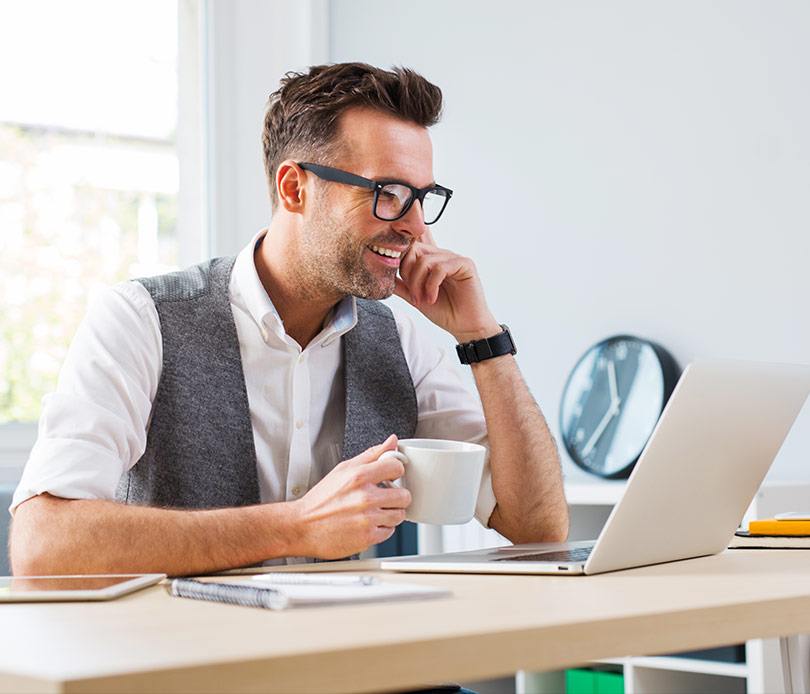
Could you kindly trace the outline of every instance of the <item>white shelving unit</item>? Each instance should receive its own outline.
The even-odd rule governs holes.
[[[710,692],[718,694],[775,694],[784,690],[778,640],[749,640],[745,645],[746,663],[731,663],[707,660],[666,656],[652,657],[625,657],[600,662],[621,667],[624,675],[625,694],[691,694],[695,692]],[[597,482],[566,485],[566,493],[571,513],[571,539],[589,539],[597,536],[614,506],[624,493],[625,482]],[[761,488],[744,516],[743,524],[756,517],[768,517],[780,512],[810,508],[810,483],[766,483]],[[524,694],[540,694],[544,692],[561,691],[562,675],[549,673],[521,673],[517,680],[517,691]]]
[[[697,692],[711,692],[715,694],[775,694],[784,691],[778,640],[751,640],[745,644],[746,663],[730,663],[699,659],[666,656],[654,657],[625,657],[600,661],[601,665],[611,665],[624,671],[625,694],[693,694]],[[599,534],[613,507],[624,493],[625,482],[602,482],[565,484],[571,519],[570,540],[594,539]],[[506,544],[506,540],[493,531],[485,529],[475,522],[464,526],[449,526],[442,529],[420,528],[420,547],[430,547],[431,551],[454,551]],[[766,483],[759,491],[744,517],[743,524],[756,517],[770,517],[779,512],[810,509],[810,483]],[[516,679],[516,691],[520,694],[561,694],[564,690],[564,673],[538,673],[520,672]]]

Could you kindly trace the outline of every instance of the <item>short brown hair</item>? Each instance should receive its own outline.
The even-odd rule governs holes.
[[[363,63],[341,63],[328,65],[312,66],[307,73],[288,72],[281,81],[280,88],[270,95],[265,116],[262,140],[265,165],[273,208],[277,203],[274,177],[277,168],[284,159],[319,156],[322,161],[333,155],[339,118],[349,108],[359,106],[371,107],[427,128],[439,121],[442,104],[442,93],[440,89],[412,70],[400,66],[388,71]]]

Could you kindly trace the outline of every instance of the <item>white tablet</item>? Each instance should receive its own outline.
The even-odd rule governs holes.
[[[110,600],[157,583],[166,578],[166,574],[124,574],[120,575],[85,575],[0,577],[0,602],[71,601],[99,601]]]

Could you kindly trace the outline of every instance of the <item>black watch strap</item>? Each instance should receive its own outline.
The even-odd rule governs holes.
[[[517,350],[508,327],[502,323],[503,331],[495,336],[456,345],[457,353],[462,364],[471,364],[507,354],[515,355]]]

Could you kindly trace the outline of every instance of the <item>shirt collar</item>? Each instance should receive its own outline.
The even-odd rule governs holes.
[[[255,266],[254,253],[268,231],[262,228],[238,254],[233,267],[230,284],[231,293],[235,303],[245,310],[260,327],[269,326],[274,324],[281,325],[281,319],[271,300],[262,284]]]
[[[336,305],[326,323],[324,329],[317,339],[323,347],[327,346],[337,338],[354,328],[357,323],[357,311],[356,298],[353,296],[346,296]]]
[[[265,228],[258,232],[239,253],[235,261],[230,282],[230,289],[233,300],[250,315],[261,329],[272,329],[284,334],[283,322],[260,280],[256,269],[254,257],[255,251],[269,231]],[[323,329],[315,339],[324,347],[353,328],[357,322],[357,309],[355,296],[347,296],[338,302],[328,316]]]

